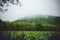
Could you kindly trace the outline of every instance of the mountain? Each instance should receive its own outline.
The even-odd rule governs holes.
[[[60,17],[52,16],[47,15],[49,16],[45,15],[47,16],[42,15],[39,15],[37,16],[29,16],[21,19],[17,19],[17,20],[13,22],[6,21],[2,22],[4,21],[0,20],[0,27],[1,29],[0,30],[21,30],[22,32],[22,30],[26,31],[30,30],[28,31],[40,31],[43,30],[41,31],[45,30],[43,31],[49,30],[47,31],[51,30],[49,31],[58,30],[56,31],[60,30]]]
[[[47,22],[51,22],[49,23],[54,22],[54,20],[55,16],[43,15],[38,15],[36,16],[31,16],[20,19],[19,19],[14,22],[32,22],[36,23]]]

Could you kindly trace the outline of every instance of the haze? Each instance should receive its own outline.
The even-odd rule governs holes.
[[[60,1],[58,0],[20,0],[20,1],[22,5],[21,7],[18,5],[19,6],[10,4],[9,8],[8,6],[8,11],[4,13],[0,13],[0,18],[5,21],[13,21],[17,19],[22,18],[27,16],[40,15],[47,15],[60,16]]]

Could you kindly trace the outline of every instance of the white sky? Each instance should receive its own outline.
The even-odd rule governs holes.
[[[60,1],[58,0],[20,0],[20,1],[22,5],[21,7],[19,6],[14,5],[10,4],[9,8],[8,6],[8,11],[4,13],[0,13],[0,17],[2,20],[11,21],[21,18],[22,18],[26,16],[39,15],[47,15],[60,16],[59,6],[60,4],[59,5]]]

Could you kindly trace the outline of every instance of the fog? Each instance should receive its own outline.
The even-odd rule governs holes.
[[[20,0],[20,1],[22,5],[21,7],[18,5],[14,5],[10,4],[9,8],[8,6],[8,11],[4,13],[0,13],[0,18],[5,21],[13,21],[17,19],[22,18],[27,16],[40,15],[49,15],[56,16],[60,16],[60,1],[58,0]]]

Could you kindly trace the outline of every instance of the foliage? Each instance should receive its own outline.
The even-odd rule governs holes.
[[[35,31],[3,31],[5,32],[0,32],[0,39],[3,40],[52,40],[54,38],[50,38],[54,36],[55,36],[55,32],[49,31],[51,32],[47,31],[43,32],[45,31],[37,31],[39,32]]]
[[[0,12],[4,13],[4,12],[8,10],[8,8],[6,7],[10,6],[10,4],[14,5],[18,5],[18,3],[21,7],[22,6],[19,0],[0,0]]]
[[[17,20],[13,22],[5,21],[0,20],[0,30],[22,30],[29,31],[27,30],[32,31],[44,31],[42,30],[46,31],[48,30],[49,31],[59,31],[60,27],[59,24],[59,20],[58,22],[59,18],[55,17],[49,17],[51,16],[45,17],[46,16],[42,17],[38,17],[32,18],[28,19],[30,18],[25,19]]]

